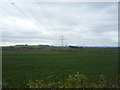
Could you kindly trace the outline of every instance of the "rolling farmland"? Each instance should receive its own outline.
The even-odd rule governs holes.
[[[105,75],[108,80],[114,81],[118,72],[118,55],[117,48],[90,48],[78,49],[74,49],[67,47],[62,47],[64,48],[58,47],[47,47],[47,48],[31,50],[18,49],[16,50],[3,50],[3,56],[2,54],[3,62],[2,60],[3,64],[3,81],[7,83],[8,83],[9,86],[14,87],[27,87],[27,84],[29,80],[35,80],[40,79],[38,80],[43,80],[52,75],[54,75],[54,76],[46,81],[46,82],[51,81],[64,81],[64,80],[68,75],[73,74],[77,72],[79,72],[86,75],[86,76],[90,78],[91,81],[96,81],[97,76],[100,74],[101,74]]]

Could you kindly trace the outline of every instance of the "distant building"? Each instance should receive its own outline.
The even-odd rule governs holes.
[[[40,47],[51,47],[48,45],[37,45]]]
[[[70,48],[84,48],[81,46],[73,46],[69,45]]]
[[[28,46],[28,44],[24,44],[26,45],[14,45],[17,46]]]

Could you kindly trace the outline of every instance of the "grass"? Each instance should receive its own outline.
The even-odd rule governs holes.
[[[27,87],[26,84],[27,84],[29,80],[34,80],[38,79],[43,80],[52,75],[55,75],[47,81],[64,81],[68,75],[73,74],[77,72],[84,74],[93,81],[96,81],[97,76],[101,74],[104,74],[107,78],[108,79],[112,79],[113,82],[115,79],[115,77],[118,73],[118,59],[117,52],[116,52],[110,48],[103,49],[99,48],[100,49],[92,48],[85,48],[85,51],[80,52],[66,52],[68,51],[62,52],[56,51],[52,51],[53,47],[52,49],[46,50],[34,50],[28,51],[22,50],[18,51],[4,51],[3,49],[3,56],[2,54],[3,62],[3,80],[8,83],[9,86],[14,87]]]

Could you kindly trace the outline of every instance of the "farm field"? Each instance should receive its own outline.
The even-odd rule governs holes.
[[[60,48],[53,50],[53,48],[46,48],[42,50],[3,50],[2,59],[3,66],[2,69],[3,81],[7,83],[9,86],[14,87],[23,87],[23,88],[27,87],[27,82],[28,84],[29,80],[35,80],[39,79],[40,80],[44,80],[48,77],[52,75],[54,75],[54,76],[46,81],[46,82],[51,81],[64,81],[65,78],[69,75],[74,74],[77,72],[79,72],[86,75],[86,76],[90,78],[91,81],[96,81],[97,76],[101,74],[105,75],[108,80],[114,81],[118,72],[118,54],[116,49],[108,48],[85,48],[82,50],[73,49],[65,48]]]

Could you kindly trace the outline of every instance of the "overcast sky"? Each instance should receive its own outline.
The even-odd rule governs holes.
[[[16,3],[10,2],[6,2],[2,3],[1,1],[0,6],[0,30],[2,30],[2,45],[6,45],[25,44],[44,44],[57,45],[61,45],[61,40],[63,35],[63,44],[65,45],[94,46],[117,46],[118,44],[118,3],[116,2],[88,2],[90,3],[84,2],[86,3],[78,2],[49,2],[43,2],[45,3],[39,2],[14,2]]]

